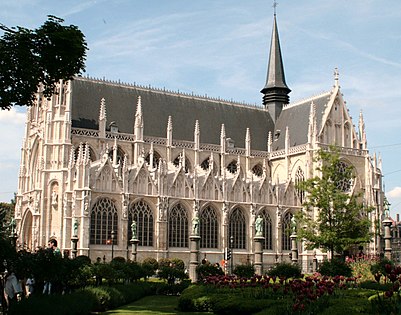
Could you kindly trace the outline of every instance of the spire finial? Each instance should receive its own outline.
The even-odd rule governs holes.
[[[334,70],[334,74],[335,86],[338,86],[339,74],[339,73],[337,66]]]
[[[274,15],[275,17],[276,15],[276,8],[278,4],[275,0],[273,1]]]

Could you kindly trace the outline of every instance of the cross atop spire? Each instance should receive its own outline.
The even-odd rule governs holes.
[[[273,1],[274,15],[275,17],[276,15],[276,8],[278,4],[275,0]]]

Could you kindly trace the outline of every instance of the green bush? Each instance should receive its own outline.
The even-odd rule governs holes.
[[[196,271],[198,275],[198,281],[202,281],[205,278],[209,276],[222,275],[224,275],[224,273],[222,269],[218,266],[217,266],[210,264],[202,264],[197,266]]]
[[[269,300],[257,300],[256,304],[256,300],[247,298],[237,295],[223,295],[217,294],[211,296],[211,300],[210,302],[212,306],[214,314],[225,315],[235,315],[252,314],[260,311],[266,308],[269,304]]]
[[[350,277],[352,276],[352,270],[350,266],[346,263],[343,261],[339,259],[333,259],[329,261],[325,260],[319,267],[317,271],[323,275],[330,276],[338,276],[336,275]]]
[[[74,293],[63,295],[33,295],[28,299],[24,299],[20,302],[15,304],[8,314],[13,315],[27,314],[34,315],[52,314],[63,315],[86,315],[91,313],[95,308],[97,303],[96,296],[89,292],[84,292],[78,291]]]
[[[242,265],[236,265],[232,273],[239,277],[251,278],[252,277],[255,275],[255,269],[254,265],[250,264],[246,264]]]
[[[382,258],[377,262],[375,264],[371,265],[370,270],[372,274],[372,275],[379,274],[383,275],[387,275],[386,267],[384,266],[389,265],[392,267],[394,266],[394,262],[386,258]]]
[[[141,265],[144,275],[145,279],[154,275],[156,271],[159,267],[159,265],[156,259],[154,258],[148,257],[143,260]]]
[[[271,269],[266,273],[270,276],[283,277],[287,279],[290,278],[300,278],[301,276],[301,270],[300,265],[283,262],[277,264]]]

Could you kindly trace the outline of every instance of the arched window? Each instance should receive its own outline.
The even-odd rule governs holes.
[[[113,230],[118,234],[118,216],[116,207],[113,201],[108,198],[101,198],[96,202],[92,208],[91,212],[90,235],[90,244],[109,244],[111,241],[111,233]],[[118,244],[118,239],[117,236],[114,240],[114,244]]]
[[[260,211],[259,215],[261,215],[263,219],[263,236],[265,239],[263,245],[263,249],[267,250],[271,250],[273,249],[272,244],[273,235],[272,230],[272,220],[266,208],[265,208],[261,211]]]
[[[256,164],[252,169],[253,174],[259,177],[261,177],[263,174],[263,166],[260,164]]]
[[[295,175],[295,186],[298,198],[302,204],[305,198],[305,192],[304,190],[300,188],[300,184],[305,181],[304,176],[302,169],[299,166],[298,168]]]
[[[96,157],[94,152],[92,148],[92,147],[89,146],[89,160],[92,162],[96,160]],[[77,160],[79,153],[79,145],[75,148],[74,155],[75,161]],[[85,145],[83,145],[83,149],[85,150]]]
[[[209,207],[204,208],[200,215],[200,248],[218,248],[218,236],[219,230],[216,212],[212,207],[208,206]]]
[[[243,212],[240,208],[234,208],[230,215],[229,220],[229,226],[228,241],[229,247],[237,249],[246,249],[246,221]],[[231,235],[233,240],[232,245],[230,241]]]
[[[153,156],[153,168],[158,168],[159,164],[159,162],[161,159],[161,155],[156,151],[154,151]],[[146,158],[145,156],[145,160],[149,166],[150,164],[150,154],[147,154]]]
[[[121,165],[123,164],[125,153],[121,148],[120,146],[117,146],[117,164],[119,163]],[[112,147],[109,151],[109,158],[112,162],[113,160],[113,153],[114,149]]]
[[[237,160],[234,160],[227,165],[227,169],[230,173],[234,174],[236,173],[238,168],[237,164]]]
[[[131,226],[133,219],[136,223],[137,231],[137,237],[139,241],[139,246],[153,246],[154,228],[153,212],[150,207],[146,202],[142,200],[130,205],[128,216],[128,240],[132,239],[132,231]]]
[[[352,178],[349,178],[352,176],[351,169],[345,162],[341,161],[339,161],[336,166],[337,170],[340,175],[338,180],[337,181],[337,188],[342,191],[345,192],[349,192],[351,187],[353,183]]]
[[[287,212],[283,218],[282,221],[282,250],[291,250],[291,241],[290,236],[292,231],[291,222],[293,215],[292,213],[288,212]]]
[[[186,209],[180,204],[176,204],[169,212],[168,225],[168,235],[169,247],[188,247],[188,240],[189,236],[188,231],[188,218]]]
[[[181,164],[183,163],[183,159],[182,154],[180,154],[174,159],[173,164],[177,167]],[[188,173],[191,168],[190,162],[188,158],[185,157],[185,173]]]

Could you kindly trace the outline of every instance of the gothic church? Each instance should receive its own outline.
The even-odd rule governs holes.
[[[340,88],[338,72],[334,75],[334,85],[327,92],[291,104],[289,100],[290,90],[286,83],[276,20],[274,16],[266,84],[261,91],[263,98],[262,105],[256,106],[213,98],[109,81],[80,77],[67,82],[60,82],[54,95],[49,99],[38,93],[37,104],[28,110],[22,149],[15,217],[18,225],[19,243],[29,249],[46,245],[49,238],[56,238],[62,250],[72,251],[72,237],[76,236],[77,255],[88,255],[93,260],[104,255],[109,262],[111,255],[131,258],[132,220],[137,223],[137,259],[170,257],[182,259],[188,265],[190,261],[190,241],[193,217],[199,218],[199,256],[213,262],[221,262],[226,247],[232,248],[234,264],[254,262],[255,244],[255,219],[260,215],[263,219],[262,253],[264,269],[278,261],[289,261],[291,219],[294,213],[301,210],[305,195],[297,189],[297,183],[317,174],[314,158],[316,151],[334,144],[340,149],[342,163],[355,167],[355,179],[349,188],[351,193],[363,192],[366,205],[375,207],[371,216],[373,232],[374,221],[381,220],[383,200],[381,160],[369,155],[362,112],[356,128],[349,113]],[[299,261],[307,272],[316,254],[321,261],[326,253],[308,251],[298,241]],[[365,250],[373,255],[380,251],[380,239],[377,234]]]

